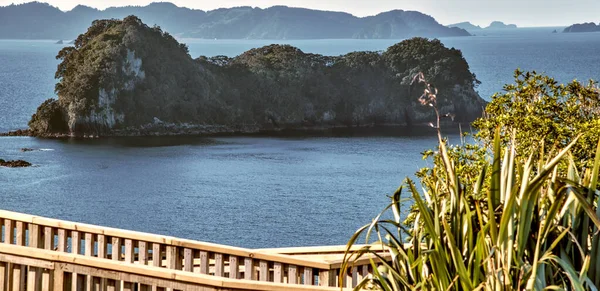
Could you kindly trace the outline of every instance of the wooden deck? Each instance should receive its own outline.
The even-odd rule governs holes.
[[[91,291],[224,290],[331,290],[350,289],[371,272],[369,259],[356,262],[347,273],[340,273],[345,246],[271,249],[260,249],[254,250],[151,234],[59,220],[0,210],[1,241],[0,246],[0,291],[79,290]]]

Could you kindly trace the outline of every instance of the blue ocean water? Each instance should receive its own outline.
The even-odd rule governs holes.
[[[426,164],[419,152],[435,146],[435,137],[421,132],[386,135],[275,137],[172,138],[111,139],[87,141],[22,138],[0,138],[0,159],[24,159],[34,163],[35,167],[23,169],[0,168],[0,208],[58,218],[247,247],[270,247],[343,244],[358,227],[369,222],[387,203],[387,198],[405,179]],[[459,48],[482,84],[477,89],[486,100],[511,80],[516,67],[547,73],[562,82],[600,78],[600,33],[552,34],[549,29],[525,29],[508,33],[441,39],[447,46]],[[58,62],[54,58],[61,46],[52,41],[0,40],[0,131],[25,128],[31,115],[43,100],[53,97],[54,75]],[[238,40],[205,40],[183,39],[189,45],[192,56],[237,55],[249,49],[273,43],[288,43],[308,52],[329,55],[337,55],[359,50],[381,51],[397,42],[393,40],[312,40],[290,41]],[[23,153],[19,150],[25,147],[43,150]]]

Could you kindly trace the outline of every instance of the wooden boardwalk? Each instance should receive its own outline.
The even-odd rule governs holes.
[[[38,291],[42,290],[67,291],[113,291],[238,290],[330,290],[351,289],[365,276],[369,275],[370,267],[368,259],[357,262],[345,274],[340,272],[345,246],[272,249],[254,250],[151,234],[59,220],[0,210],[0,223],[2,227],[0,249],[0,291]]]

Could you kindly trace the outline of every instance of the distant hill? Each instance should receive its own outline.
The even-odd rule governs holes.
[[[461,28],[449,28],[440,24],[432,17],[419,12],[396,10],[379,14],[375,16],[360,18],[347,13],[323,11],[277,6],[264,9],[248,7],[241,7],[208,11],[196,10],[180,7],[170,3],[154,3],[144,7],[136,6],[119,7],[100,10],[80,5],[67,13],[45,3],[31,2],[30,3],[0,7],[0,38],[21,39],[72,39],[87,29],[94,19],[121,19],[129,15],[136,15],[146,23],[156,25],[178,37],[215,39],[330,39],[350,38],[373,39],[399,39],[417,36],[427,37],[466,36],[471,35]]]
[[[454,27],[463,29],[469,31],[473,31],[482,30],[483,28],[479,26],[473,24],[469,22],[462,22],[460,23],[459,23],[448,25],[448,27]]]
[[[564,29],[563,33],[568,33],[587,32],[596,32],[600,31],[600,25],[596,25],[595,23],[591,22],[587,23],[577,24],[575,24]]]
[[[449,25],[446,27],[454,28],[458,28],[463,29],[471,33],[474,32],[485,30],[497,30],[514,29],[518,29],[517,25],[513,24],[506,24],[500,21],[494,21],[487,27],[483,28],[480,26],[475,25],[469,22],[463,22]]]
[[[516,29],[518,28],[517,25],[513,24],[506,24],[500,21],[494,21],[485,29]]]

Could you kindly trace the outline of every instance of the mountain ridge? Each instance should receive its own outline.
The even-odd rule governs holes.
[[[394,10],[380,13],[374,16],[358,17],[345,12],[325,11],[283,6],[274,6],[266,8],[255,8],[248,6],[229,8],[223,8],[207,11],[181,7],[169,2],[155,2],[145,6],[134,6],[112,7],[102,10],[80,4],[68,11],[63,11],[46,3],[31,2],[23,4],[0,6],[0,39],[72,39],[86,30],[95,19],[121,19],[130,15],[136,15],[146,23],[159,26],[177,37],[215,39],[346,39],[354,38],[375,39],[403,39],[417,36],[430,37],[470,36],[466,30],[446,27],[440,24],[431,16],[415,11]]]

